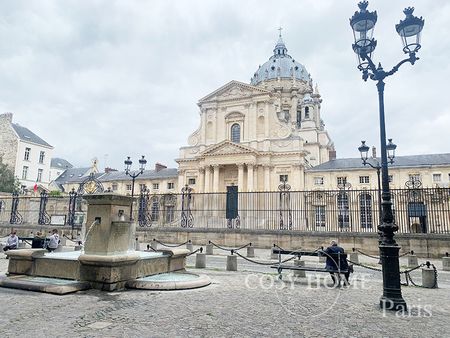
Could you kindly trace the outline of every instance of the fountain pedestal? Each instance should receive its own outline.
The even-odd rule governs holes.
[[[124,220],[125,215],[129,215],[132,199],[131,197],[108,193],[88,195],[84,197],[88,203],[86,236],[84,250],[80,253],[79,251],[47,253],[41,249],[13,250],[6,252],[10,259],[8,270],[9,276],[19,275],[49,277],[88,282],[92,288],[110,291],[123,289],[127,282],[152,275],[176,271],[184,271],[186,258],[190,251],[186,249],[161,250],[157,252],[134,251],[135,231],[133,223],[128,220]]]

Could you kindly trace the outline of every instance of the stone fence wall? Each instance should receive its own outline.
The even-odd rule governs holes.
[[[257,248],[271,248],[274,243],[285,249],[315,249],[321,246],[327,246],[331,239],[337,239],[340,244],[346,251],[350,251],[353,247],[370,254],[378,255],[378,234],[370,233],[338,232],[297,232],[261,230],[215,229],[186,229],[169,227],[171,228],[137,228],[136,237],[143,243],[148,243],[155,238],[163,242],[177,244],[190,240],[196,245],[205,245],[210,240],[220,245],[232,247],[237,247],[250,242]],[[412,250],[420,257],[436,258],[444,256],[446,252],[450,252],[450,235],[439,234],[397,234],[395,238],[401,247],[400,254]],[[24,225],[12,227],[8,225],[0,225],[0,238],[7,237],[12,228],[16,229],[19,236],[29,236],[31,232],[41,231],[47,234],[55,226]],[[57,229],[69,237],[71,236],[71,227],[57,227]],[[74,238],[77,234],[77,230],[74,230]]]

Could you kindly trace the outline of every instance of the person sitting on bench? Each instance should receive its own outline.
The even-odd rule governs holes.
[[[16,231],[12,231],[10,235],[7,240],[6,245],[3,249],[5,252],[9,250],[17,249],[18,248],[19,240],[18,236],[16,235]]]
[[[45,237],[43,236],[41,232],[38,231],[32,241],[32,248],[44,248],[45,241]]]
[[[50,252],[52,252],[58,248],[58,245],[60,241],[59,238],[58,231],[57,229],[53,229],[52,234],[49,238],[49,241],[47,246],[47,250]]]
[[[344,283],[349,286],[349,279],[350,271],[348,263],[345,257],[341,257],[339,262],[335,261],[331,254],[344,254],[344,249],[338,245],[337,241],[333,240],[330,242],[330,246],[323,252],[326,254],[326,269],[338,272],[339,271],[346,271],[344,274]],[[329,272],[335,286],[339,281],[336,281],[335,272]]]

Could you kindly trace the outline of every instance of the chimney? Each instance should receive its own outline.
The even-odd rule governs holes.
[[[162,164],[157,162],[156,164],[155,162],[155,171],[158,172],[162,170],[162,169],[166,169],[168,167]]]
[[[376,148],[374,145],[372,148],[372,158],[376,159],[377,155],[376,154]]]
[[[2,122],[7,121],[5,122],[12,123],[13,113],[8,112],[6,113],[0,114],[0,120],[2,120]]]
[[[329,160],[335,160],[336,158],[336,150],[330,150],[329,153]]]
[[[108,173],[118,171],[118,170],[108,167],[105,167],[104,171],[106,172],[104,173]]]

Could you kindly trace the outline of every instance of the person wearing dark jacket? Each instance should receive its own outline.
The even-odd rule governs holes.
[[[344,249],[338,245],[338,243],[334,240],[330,241],[330,246],[323,252],[326,256],[326,264],[325,268],[330,271],[330,274],[334,284],[336,284],[335,272],[346,270],[344,271],[348,271],[344,274],[344,283],[348,285],[349,283],[349,279],[350,271],[348,263],[346,257],[340,257],[338,262],[332,254],[336,255],[337,254],[344,254]],[[331,271],[336,271],[332,273]]]

